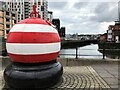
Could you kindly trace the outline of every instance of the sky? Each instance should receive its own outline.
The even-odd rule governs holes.
[[[75,33],[82,34],[101,34],[106,33],[109,25],[114,25],[114,21],[118,20],[118,1],[120,0],[48,0],[48,9],[49,11],[53,11],[53,18],[58,18],[60,19],[61,27],[63,26],[66,27],[66,34],[77,34]]]

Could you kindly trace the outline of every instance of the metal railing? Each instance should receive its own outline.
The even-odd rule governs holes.
[[[87,50],[91,51],[92,50],[97,50],[95,49],[80,49],[76,48],[75,50],[75,54],[68,54],[70,53],[62,54],[60,52],[59,56],[62,56],[60,55],[65,56],[63,55],[68,56],[75,56],[75,59],[77,59],[81,57],[82,56],[101,56],[103,60],[104,59],[107,59],[105,58],[107,54],[108,55],[109,55],[108,51],[109,52],[111,53],[110,57],[112,54],[113,53],[116,52],[118,54],[114,55],[118,58],[116,59],[120,59],[120,49],[98,49],[98,53],[99,51],[101,54],[102,55],[98,55],[84,54],[80,54],[79,50],[80,51],[83,50]],[[102,52],[100,52],[100,51],[101,51]],[[78,54],[78,52],[79,52],[79,53]],[[113,51],[114,51],[114,52],[113,52]]]

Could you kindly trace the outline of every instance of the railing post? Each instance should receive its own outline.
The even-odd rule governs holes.
[[[78,59],[78,47],[76,47],[76,59]]]
[[[103,44],[103,59],[105,59],[105,41]]]
[[[105,59],[105,48],[103,48],[103,59]]]

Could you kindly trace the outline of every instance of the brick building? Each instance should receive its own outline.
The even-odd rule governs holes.
[[[113,42],[120,43],[120,21],[115,21],[115,25],[109,25],[107,32],[107,41],[112,41]]]

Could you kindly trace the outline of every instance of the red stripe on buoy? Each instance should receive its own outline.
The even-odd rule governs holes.
[[[7,43],[51,43],[60,42],[60,38],[58,34],[56,33],[42,32],[9,32],[8,39],[7,38]]]
[[[18,55],[9,53],[9,57],[10,56],[12,61],[15,62],[28,63],[34,63],[45,62],[53,60],[55,60],[59,53],[60,52],[56,52],[56,53],[42,54],[30,55]]]
[[[51,26],[51,23],[48,22],[42,19],[38,18],[28,18],[24,20],[22,20],[16,24],[42,24]],[[33,28],[34,28],[34,27],[33,26]]]

